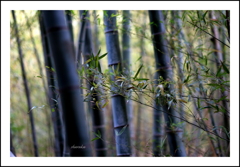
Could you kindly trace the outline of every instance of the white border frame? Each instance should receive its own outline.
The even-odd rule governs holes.
[[[1,45],[1,56],[2,60],[1,67],[1,86],[2,84],[1,103],[1,134],[2,138],[1,147],[1,155],[2,165],[25,166],[45,165],[50,166],[54,165],[59,166],[83,165],[88,166],[92,165],[101,166],[121,165],[158,166],[162,165],[167,166],[206,166],[232,166],[239,165],[239,85],[239,7],[239,1],[159,1],[81,1],[36,1],[1,1]],[[85,157],[72,158],[54,158],[49,157],[45,158],[41,157],[35,158],[20,157],[16,158],[10,158],[10,152],[9,148],[10,144],[10,77],[10,46],[9,48],[10,40],[10,10],[44,10],[42,9],[49,10],[117,10],[197,10],[231,10],[231,59],[230,75],[231,81],[231,127],[231,157],[213,158],[215,157],[209,158],[205,157],[201,158],[194,158],[190,157],[184,158],[167,158],[145,157],[141,158],[135,157],[128,158],[118,157],[99,158],[95,157],[83,158]]]

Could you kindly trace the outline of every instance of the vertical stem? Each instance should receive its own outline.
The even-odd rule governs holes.
[[[115,138],[116,142],[117,156],[130,156],[131,154],[131,150],[130,137],[128,120],[127,116],[125,98],[120,94],[119,93],[120,90],[118,90],[121,83],[120,82],[116,82],[116,78],[117,76],[121,76],[122,70],[121,65],[121,57],[119,45],[118,32],[116,28],[116,17],[112,17],[111,18],[112,14],[116,14],[116,11],[108,10],[109,11],[104,11],[104,24],[106,25],[105,29],[106,43],[108,54],[108,65],[111,72],[115,74],[111,75],[111,80],[114,82],[111,84],[112,98],[112,109],[114,124]]]
[[[65,11],[66,19],[67,23],[69,31],[70,31],[71,40],[73,44],[73,49],[75,55],[74,37],[74,33],[72,23],[72,15],[71,10],[67,10]]]
[[[63,156],[64,141],[63,136],[63,124],[59,106],[57,99],[56,85],[56,79],[55,72],[51,69],[54,69],[52,61],[50,54],[49,46],[46,35],[46,32],[44,28],[45,27],[42,19],[42,15],[40,12],[39,19],[40,26],[42,45],[44,54],[44,58],[45,66],[48,67],[46,72],[47,76],[47,81],[49,86],[48,89],[48,101],[50,105],[52,119],[53,123],[54,135],[54,151],[56,156],[59,157]]]
[[[221,45],[219,41],[215,39],[216,38],[219,39],[220,39],[219,30],[218,32],[218,27],[215,25],[214,24],[211,28],[213,34],[215,38],[212,39],[214,49],[217,50],[215,53],[216,66],[218,70],[221,66],[222,61],[223,63],[223,58],[222,49]],[[223,112],[224,121],[224,125],[228,133],[230,130],[230,122],[229,117],[227,113],[229,110],[229,105],[226,100],[222,100],[222,104],[226,112],[224,114]],[[224,97],[228,96],[228,93],[225,91],[221,91],[220,93],[221,98]],[[216,18],[213,10],[212,12],[211,10],[210,14],[210,18],[214,19]],[[219,84],[223,83],[222,82],[221,80],[225,80],[225,77],[220,77]],[[230,145],[229,140],[227,140],[227,147]]]
[[[167,47],[166,46],[166,41],[164,38],[165,28],[163,16],[162,11],[156,11],[150,10],[149,12],[150,22],[156,24],[151,24],[151,31],[153,38],[153,43],[156,62],[157,76],[158,79],[161,75],[165,81],[170,81],[172,80],[172,69],[171,65]],[[171,155],[174,156],[185,157],[186,155],[185,147],[181,137],[182,129],[179,127],[172,128],[171,124],[177,124],[179,120],[165,113],[164,112],[164,116],[167,127],[166,131],[169,145],[170,147]],[[167,99],[163,99],[161,98],[155,100],[160,102],[155,104],[158,105],[162,105],[163,109],[163,110],[167,111],[173,115],[177,115],[177,112],[173,110],[175,109],[172,107],[168,107],[168,106],[165,101]],[[171,84],[164,89],[168,92],[172,90],[173,88]],[[160,101],[164,100],[164,102]]]
[[[79,81],[74,60],[75,59],[70,33],[64,18],[64,11],[56,11],[43,11],[43,17],[44,23],[49,41],[51,52],[53,58],[56,71],[59,89],[60,96],[63,112],[63,116],[65,125],[66,135],[66,139],[70,148],[70,156],[91,156],[90,142],[87,130],[87,125],[86,123],[83,103],[83,99],[80,93],[80,88]]]
[[[25,90],[27,100],[29,116],[30,120],[31,129],[32,133],[32,137],[34,150],[34,154],[37,158],[38,154],[38,146],[36,137],[36,133],[35,129],[33,113],[34,112],[30,111],[32,107],[30,96],[30,93],[27,80],[26,75],[25,69],[23,61],[23,54],[22,52],[20,39],[18,29],[17,22],[14,9],[13,11],[12,9],[12,15],[14,20],[14,24],[15,32],[18,48],[19,57],[22,73],[22,74]]]
[[[131,46],[131,41],[129,32],[131,27],[130,26],[130,21],[131,15],[129,10],[123,10],[123,15],[122,34],[122,57],[123,71],[123,75],[127,77],[128,79],[131,75],[131,49],[130,44]],[[128,117],[131,140],[134,141],[134,134],[135,130],[134,129],[134,122],[133,117],[134,117],[133,113],[132,102],[133,101],[125,99],[127,108]],[[132,149],[132,155],[135,156],[135,151],[136,150]],[[132,142],[132,146],[133,145],[135,144]],[[131,93],[130,96],[131,98]],[[128,84],[127,86],[129,86]]]
[[[67,10],[65,11],[67,24],[70,32],[71,40],[74,44],[74,36],[72,22],[72,15],[70,10]]]
[[[227,27],[229,39],[230,39],[230,10],[226,10],[227,23]]]
[[[101,138],[94,141],[95,145],[96,156],[101,157],[107,156],[106,155],[106,149],[107,151],[105,144],[105,134],[104,125],[103,114],[99,107],[96,103],[100,104],[100,99],[97,88],[94,88],[94,85],[98,83],[98,79],[94,77],[94,73],[90,70],[90,68],[86,73],[89,82],[87,83],[88,91],[91,92],[90,98],[88,102],[89,106],[89,111],[92,115],[93,123],[93,130],[95,134],[100,134]],[[92,36],[91,29],[91,25],[89,20],[85,20],[85,29],[86,27],[84,41],[82,48],[83,46],[83,52],[84,62],[85,62],[90,59],[93,51],[92,45],[91,34]],[[88,12],[85,16],[89,18]],[[89,67],[92,68],[94,67]]]
[[[85,15],[82,15],[82,17],[80,17],[80,29],[78,41],[77,51],[76,60],[77,69],[79,69],[80,66],[81,68],[82,60],[82,56],[81,58],[82,50],[82,43],[84,42],[85,32],[86,31],[85,26]],[[79,16],[81,16],[81,11],[79,11]]]
[[[13,154],[17,154],[15,152],[15,149],[13,145],[13,137],[11,129],[10,132],[10,150]]]
[[[98,23],[97,21],[98,17],[96,10],[93,10],[94,23],[93,28],[94,29],[93,38],[95,42],[93,44],[94,50],[94,54],[95,56],[100,48],[99,34]]]

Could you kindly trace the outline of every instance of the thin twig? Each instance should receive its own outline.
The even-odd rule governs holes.
[[[226,44],[211,34],[204,30],[198,26],[188,21],[187,22],[198,28],[209,35],[212,36],[212,37],[220,42],[230,48],[230,46]]]

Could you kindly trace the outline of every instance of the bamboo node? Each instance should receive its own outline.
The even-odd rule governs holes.
[[[170,66],[164,66],[160,67],[156,70],[158,71],[170,69],[172,69],[172,67]]]
[[[122,125],[114,127],[114,129],[116,129],[122,127],[129,126],[129,124],[126,124]]]
[[[111,96],[111,97],[122,96],[121,94],[114,94],[112,95]]]
[[[154,134],[154,137],[164,137],[164,135],[160,134]]]
[[[158,35],[162,35],[166,33],[164,32],[160,32],[156,33],[151,34],[154,36]]]
[[[166,127],[166,128],[165,132],[168,133],[174,133],[183,132],[183,130],[178,128],[172,129],[170,129]]]
[[[118,33],[118,31],[113,29],[109,29],[111,30],[107,30],[106,29],[105,34],[110,33],[114,33],[112,34],[117,33]]]
[[[66,26],[59,26],[57,27],[52,27],[47,30],[46,33],[47,34],[51,32],[54,32],[62,30],[68,30],[68,27]]]
[[[62,92],[70,91],[78,89],[80,89],[79,85],[72,85],[74,86],[69,86],[62,88],[57,89],[57,91]]]
[[[115,62],[117,63],[112,63],[108,64],[108,67],[115,65],[121,64],[121,62]]]
[[[93,126],[94,129],[106,127],[103,125],[99,125],[97,126]]]

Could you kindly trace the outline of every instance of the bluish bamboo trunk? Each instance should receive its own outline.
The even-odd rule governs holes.
[[[129,129],[128,119],[127,116],[125,99],[121,94],[119,87],[120,87],[119,83],[116,83],[116,76],[120,76],[122,72],[121,56],[120,51],[118,35],[118,31],[116,28],[116,17],[110,17],[115,14],[116,14],[116,11],[110,10],[106,11],[104,11],[104,19],[105,29],[106,43],[108,55],[108,63],[109,69],[113,74],[115,70],[117,72],[111,76],[112,83],[111,87],[112,97],[112,110],[114,126],[117,156],[130,156],[131,154],[130,136]],[[124,133],[119,133],[119,132],[123,132]]]
[[[89,106],[89,112],[91,113],[93,120],[93,132],[96,134],[101,134],[101,138],[94,141],[95,146],[96,156],[101,157],[107,156],[106,155],[107,151],[105,141],[105,134],[104,125],[103,112],[98,107],[96,103],[100,101],[100,97],[99,97],[97,88],[92,89],[92,92],[91,89],[95,83],[96,85],[98,81],[97,78],[94,78],[94,75],[91,70],[86,73],[89,82],[87,82],[87,86],[89,91],[91,91],[91,96],[88,102]],[[85,29],[86,27],[84,41],[82,47],[84,62],[85,62],[90,59],[93,52],[92,42],[91,35],[92,35],[91,30],[91,25],[89,20],[85,20]],[[89,13],[88,12],[85,16],[89,18]],[[94,137],[96,137],[95,134]],[[90,67],[85,67],[88,68]]]
[[[90,143],[89,137],[88,135],[83,104],[83,99],[80,93],[80,89],[79,80],[75,63],[75,57],[73,49],[72,42],[69,30],[65,18],[64,11],[59,10],[57,11],[43,11],[43,18],[49,42],[55,68],[57,76],[58,83],[60,96],[63,112],[63,117],[65,124],[66,135],[66,139],[70,148],[70,156],[91,156]]]
[[[41,13],[40,12],[39,18],[40,28],[41,34],[42,44],[44,55],[44,59],[46,70],[48,85],[48,99],[50,106],[51,113],[53,125],[54,133],[54,151],[56,156],[58,157],[62,157],[63,155],[64,144],[63,129],[63,125],[61,112],[59,108],[59,103],[61,102],[55,102],[58,100],[57,95],[57,86],[55,82],[56,78],[55,73],[52,69],[54,69],[54,68],[50,54],[49,46],[46,35],[46,31],[45,31]]]
[[[123,75],[127,77],[130,77],[131,75],[131,46],[130,30],[131,32],[130,21],[131,15],[129,10],[123,10],[123,16],[122,35],[122,59]],[[135,145],[134,139],[135,135],[135,133],[134,122],[133,117],[134,119],[132,101],[130,100],[125,99],[126,103],[128,118],[129,126],[130,130],[130,134],[132,143],[132,146]],[[132,155],[134,156],[136,153],[134,147],[132,150]],[[131,98],[131,95],[130,96]]]
[[[173,76],[172,75],[172,69],[166,41],[164,37],[165,31],[164,20],[163,16],[162,11],[157,11],[151,10],[153,11],[149,11],[150,22],[155,24],[151,24],[151,30],[153,38],[153,43],[156,62],[157,77],[162,76],[164,80],[168,80],[171,81]],[[167,124],[166,129],[167,136],[171,154],[173,156],[181,157],[185,157],[186,155],[185,147],[183,142],[181,138],[182,129],[178,128],[171,129],[172,122],[176,124],[179,120],[173,117],[166,113],[164,113],[164,116],[166,124]],[[165,103],[160,102],[155,105],[161,105],[163,111],[168,112],[172,115],[176,115],[176,112],[172,106],[168,110],[168,105]],[[165,91],[169,91],[174,88],[172,87],[174,86],[170,85],[165,89]]]

